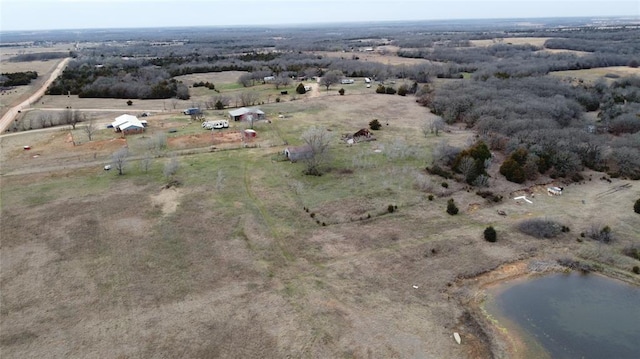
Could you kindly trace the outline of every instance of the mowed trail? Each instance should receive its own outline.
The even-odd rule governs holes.
[[[71,59],[72,58],[66,58],[62,61],[61,61],[51,74],[49,78],[45,81],[41,87],[32,94],[29,98],[17,105],[9,109],[5,114],[0,120],[0,133],[3,133],[9,126],[15,118],[19,112],[24,108],[29,106],[43,96],[46,90],[49,86],[59,75],[66,66]]]

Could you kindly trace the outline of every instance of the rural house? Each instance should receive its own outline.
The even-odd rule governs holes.
[[[148,122],[145,120],[140,121],[137,117],[132,115],[125,114],[115,118],[114,122],[112,122],[112,126],[115,132],[121,132],[126,135],[129,134],[141,133],[145,131],[145,128]]]
[[[255,108],[249,108],[243,107],[238,109],[229,111],[229,115],[231,119],[235,121],[239,121],[246,120],[248,116],[252,116],[253,120],[261,120],[265,119],[265,113],[259,109]]]

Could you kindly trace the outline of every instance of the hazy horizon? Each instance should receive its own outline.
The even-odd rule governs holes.
[[[320,24],[443,20],[522,19],[576,17],[640,17],[640,1],[589,1],[567,0],[553,1],[545,0],[537,1],[523,0],[499,1],[455,0],[451,1],[419,0],[402,0],[398,1],[382,0],[324,0],[265,0],[261,1],[249,0],[189,0],[185,1],[167,0],[111,0],[0,0],[0,31],[24,31],[180,27],[289,26]]]

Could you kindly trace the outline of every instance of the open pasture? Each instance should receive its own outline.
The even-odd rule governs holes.
[[[610,263],[627,266],[628,257],[601,251],[595,243],[576,243],[576,235],[596,219],[611,224],[621,239],[616,249],[640,235],[638,218],[616,209],[640,195],[636,186],[612,192],[626,181],[591,181],[568,187],[564,196],[556,197],[495,178],[494,189],[506,198],[493,205],[457,183],[427,175],[424,170],[438,141],[465,147],[474,133],[450,127],[439,136],[421,134],[421,124],[432,115],[409,97],[376,94],[328,95],[260,106],[272,122],[257,122],[255,146],[209,151],[209,146],[184,152],[175,142],[210,134],[184,116],[150,116],[149,133],[117,139],[111,129],[102,129],[98,140],[76,146],[68,142],[70,131],[44,131],[2,137],[2,301],[2,320],[13,324],[1,333],[3,355],[10,357],[38,356],[105,357],[157,356],[328,357],[409,357],[416,353],[435,353],[444,359],[487,354],[482,335],[460,319],[465,309],[451,299],[457,279],[485,272],[501,264],[531,256],[553,258],[564,250],[580,252],[587,257],[607,256]],[[324,127],[332,133],[330,169],[321,177],[303,175],[304,164],[284,161],[280,154],[286,144],[301,145],[300,133],[312,126]],[[571,225],[572,232],[552,241],[533,239],[512,229],[519,220],[547,216]],[[374,141],[347,146],[339,137],[366,127],[374,117],[383,124]],[[112,153],[126,145],[131,152],[124,176],[102,169]],[[168,134],[168,148],[153,153],[146,168],[142,165],[149,147],[143,143],[171,126],[180,130]],[[499,242],[490,245],[482,239],[482,229],[491,223],[499,231]],[[445,213],[447,198],[454,198],[462,213],[453,217]],[[162,172],[173,157],[180,164],[176,174],[168,177]],[[509,198],[521,193],[535,194],[532,205]],[[457,330],[468,345],[459,347],[450,335]],[[17,148],[26,141],[34,145],[30,152]],[[71,134],[81,136],[80,128]]]
[[[550,75],[559,77],[576,79],[592,83],[599,80],[604,80],[609,83],[614,82],[618,77],[633,76],[640,76],[640,68],[634,68],[626,66],[615,66],[611,67],[595,68],[591,69],[575,70],[559,71],[551,72]]]

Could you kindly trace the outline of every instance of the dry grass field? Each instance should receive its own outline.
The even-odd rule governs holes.
[[[2,57],[2,61],[0,61],[0,66],[1,72],[7,73],[33,71],[38,72],[38,78],[26,86],[17,86],[10,89],[0,91],[0,117],[5,114],[8,109],[13,106],[28,98],[30,94],[34,92],[37,88],[41,87],[44,82],[50,75],[62,59],[43,61],[21,62],[9,62],[6,58]]]
[[[619,252],[640,237],[640,216],[632,212],[633,202],[640,197],[639,182],[614,179],[605,182],[598,173],[588,173],[584,183],[566,186],[563,196],[546,196],[547,178],[520,186],[493,175],[491,190],[505,198],[500,203],[489,203],[462,184],[429,175],[423,169],[431,161],[433,149],[441,140],[460,147],[473,142],[473,133],[451,126],[439,136],[422,134],[422,123],[433,116],[411,98],[354,91],[338,97],[336,90],[262,106],[271,122],[256,123],[257,138],[246,146],[233,138],[246,124],[234,123],[215,137],[176,112],[150,115],[148,133],[121,138],[110,129],[102,129],[93,142],[68,140],[84,136],[80,128],[37,131],[0,136],[0,192],[2,225],[0,231],[0,348],[3,358],[45,357],[100,358],[488,358],[494,353],[507,358],[508,345],[496,335],[475,305],[483,295],[480,287],[467,281],[503,265],[520,261],[549,261],[566,257],[602,263],[604,273],[639,283],[629,270],[634,261]],[[322,126],[332,133],[330,171],[319,177],[303,175],[304,164],[283,161],[281,155],[286,143],[299,146],[301,133],[312,126]],[[519,233],[514,227],[523,219],[552,218],[572,228],[555,239],[539,240]],[[602,247],[591,241],[576,241],[594,222],[610,226],[618,241]],[[339,137],[366,127],[375,117],[383,124],[374,141],[347,146]],[[114,152],[126,146],[130,153],[124,176],[102,169]],[[121,100],[86,100],[82,108],[121,106]],[[167,136],[167,148],[152,151],[147,143],[161,132]],[[489,244],[481,237],[488,224],[498,230],[498,242]],[[135,110],[158,109],[158,101],[134,101]],[[172,157],[180,164],[175,175],[167,177],[162,172]],[[452,217],[445,212],[448,198],[453,198],[461,212]],[[44,104],[55,107],[68,99],[47,97]],[[526,192],[533,204],[511,199]],[[451,333],[460,332],[463,345],[456,344]],[[208,117],[224,116],[223,112],[210,111]],[[496,160],[489,169],[494,175],[499,165]],[[141,166],[148,155],[148,169]]]
[[[377,62],[388,65],[412,65],[430,63],[432,63],[425,59],[405,58],[396,56],[397,49],[399,48],[388,46],[378,48],[378,51],[383,51],[383,53],[379,52],[338,52],[340,51],[331,52],[327,51],[315,52],[313,53],[320,55],[333,58],[339,58],[350,59],[354,57],[358,57],[360,61]]]
[[[626,66],[613,66],[611,67],[595,68],[591,69],[577,70],[557,71],[549,73],[552,75],[566,78],[578,79],[583,81],[592,83],[603,78],[608,83],[616,81],[617,77],[634,76],[640,76],[640,68],[634,68]]]
[[[492,45],[501,43],[505,44],[520,45],[531,45],[536,46],[543,47],[546,41],[551,38],[539,37],[507,37],[505,38],[497,39],[475,40],[470,40],[470,42],[473,46],[480,47],[487,47]]]

